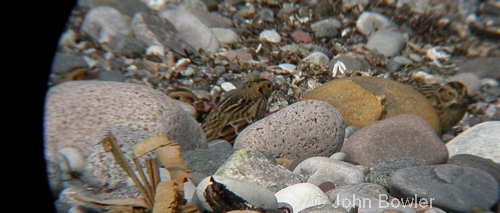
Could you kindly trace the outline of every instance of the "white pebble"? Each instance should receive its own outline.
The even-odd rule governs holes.
[[[84,157],[82,155],[78,149],[70,147],[66,147],[58,150],[58,153],[62,154],[67,162],[70,169],[70,171],[74,172],[83,173],[85,161]]]
[[[387,17],[381,14],[374,12],[364,11],[357,20],[356,25],[357,30],[364,35],[367,36],[376,31],[381,29],[385,29],[392,25],[391,24],[391,23]]]
[[[228,92],[237,88],[231,83],[229,82],[225,82],[221,84],[221,88],[226,92]]]
[[[263,42],[278,43],[280,43],[281,39],[281,37],[274,29],[272,30],[265,30],[261,32],[259,36],[259,40]]]
[[[165,56],[165,48],[162,46],[157,45],[153,45],[149,47],[146,50],[146,55],[150,55]]]

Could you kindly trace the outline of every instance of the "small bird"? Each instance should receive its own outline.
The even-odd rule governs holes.
[[[207,138],[207,141],[211,141],[217,139],[223,139],[232,144],[239,133],[250,124],[264,117],[268,105],[267,100],[272,91],[272,81],[261,79],[256,79],[245,82],[240,89],[237,89],[229,92],[227,96],[217,105],[214,108],[207,116],[201,126]]]
[[[460,122],[464,115],[467,109],[467,104],[469,98],[467,94],[467,87],[460,82],[454,81],[453,82],[449,82],[443,85],[437,84],[433,84],[418,86],[417,90],[422,94],[430,101],[438,115],[441,125],[441,131],[443,132],[451,129]]]
[[[196,119],[198,122],[202,122],[214,106],[209,100],[204,100],[199,98],[191,91],[187,89],[181,88],[175,88],[167,91],[166,93],[170,98],[181,101],[190,105],[193,106],[196,112]]]

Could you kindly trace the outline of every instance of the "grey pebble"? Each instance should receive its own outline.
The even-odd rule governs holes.
[[[364,173],[355,166],[351,164],[329,158],[325,157],[312,157],[307,159],[302,162],[294,169],[293,173],[301,175],[306,178],[308,183],[311,183],[316,185],[320,185],[321,183],[329,181],[335,184],[336,187],[344,185],[362,183],[365,177]]]
[[[490,159],[483,158],[478,156],[467,154],[457,154],[450,158],[447,163],[449,164],[453,164],[461,166],[466,166],[478,169],[487,172],[494,177],[499,185],[500,187],[500,164],[494,162]]]
[[[265,152],[249,149],[240,149],[228,158],[223,165],[222,164],[214,174],[215,175],[237,179],[248,182],[257,184],[265,187],[274,193],[275,193],[284,188],[305,181],[298,175],[293,173],[284,167],[277,165],[276,160],[271,156]]]
[[[239,36],[233,31],[229,29],[221,28],[211,28],[212,33],[215,35],[220,43],[220,44],[225,45],[234,44],[238,43]]]
[[[95,41],[101,43],[107,43],[111,41],[116,35],[132,36],[132,31],[129,24],[121,14],[118,10],[112,7],[105,6],[101,6],[92,9],[86,14],[81,27],[81,30],[88,35]]]
[[[414,64],[412,63],[414,62],[410,59],[406,57],[402,56],[397,56],[392,59],[392,60],[397,63],[403,66],[408,65]]]
[[[124,81],[124,77],[122,73],[120,71],[116,70],[111,70],[113,71],[104,71],[98,74],[98,75],[97,79],[101,81],[109,81],[122,82]]]
[[[402,65],[398,63],[391,59],[387,59],[386,61],[386,65],[385,65],[387,70],[390,72],[396,72],[401,69]]]
[[[336,19],[330,18],[328,19],[322,20],[311,24],[311,30],[313,31],[316,38],[333,38],[337,36],[338,32],[341,27],[341,22]]]
[[[422,159],[411,157],[403,157],[399,158],[387,159],[381,162],[371,169],[370,173],[366,177],[367,182],[378,184],[384,187],[388,190],[389,188],[389,182],[391,177],[393,173],[400,169],[413,166],[422,166],[426,165]]]
[[[345,161],[346,159],[346,154],[341,152],[337,152],[330,156],[330,158],[336,160],[341,161]]]
[[[384,55],[388,57],[395,56],[399,54],[403,49],[405,45],[405,41],[402,34],[398,32],[394,31],[382,30],[378,30],[370,35],[367,42],[366,47],[371,50],[375,50]]]
[[[448,150],[450,158],[458,154],[470,154],[478,156],[484,158],[490,159],[497,163],[500,163],[500,146],[498,142],[500,137],[500,121],[489,121],[478,124],[463,132],[454,138],[445,145]]]
[[[86,62],[82,56],[80,56],[72,54],[60,53],[56,53],[53,60],[52,65],[51,72],[55,74],[63,74],[69,70],[73,68],[88,68],[87,62]]]
[[[357,131],[360,130],[356,127],[354,126],[351,126],[347,127],[345,131],[346,131],[345,135],[345,139],[349,138],[352,135]]]
[[[390,182],[390,190],[392,195],[398,198],[415,197],[424,198],[428,200],[432,199],[432,205],[440,208],[446,211],[459,212],[469,212],[473,207],[477,207],[483,210],[489,210],[496,202],[499,196],[499,187],[495,179],[488,173],[477,169],[448,164],[411,167],[399,170],[392,175]]]
[[[312,63],[326,65],[329,61],[329,59],[327,55],[321,52],[313,52],[307,56],[303,59],[304,61],[307,60]]]
[[[481,81],[480,77],[476,74],[471,72],[463,72],[465,73],[460,73],[452,76],[446,80],[447,82],[456,81],[460,82],[467,86],[467,93],[471,96],[475,95],[480,90],[481,84],[480,80]]]

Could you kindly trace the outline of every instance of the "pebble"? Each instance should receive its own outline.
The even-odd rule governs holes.
[[[157,46],[161,47],[162,53],[166,47],[181,55],[185,54],[184,49],[189,52],[195,52],[195,49],[189,44],[184,39],[177,31],[176,27],[170,22],[156,15],[152,15],[141,13],[137,13],[133,18],[131,24],[135,37],[142,41],[149,47],[153,46]],[[164,53],[159,54],[163,55]]]
[[[341,152],[337,152],[330,156],[330,158],[336,160],[341,161],[345,161],[347,156],[346,155],[345,153]]]
[[[293,185],[283,189],[274,194],[279,203],[284,203],[288,204],[293,207],[293,212],[299,212],[307,208],[312,206],[317,207],[321,207],[326,205],[330,205],[332,204],[329,200],[325,193],[317,186],[313,184],[309,183],[300,183]]]
[[[478,156],[484,158],[490,159],[497,163],[500,163],[500,146],[498,142],[500,137],[500,121],[489,121],[478,124],[463,132],[454,138],[445,145],[448,150],[450,158],[458,154],[469,154]]]
[[[316,38],[334,38],[338,35],[339,29],[340,29],[342,25],[340,21],[336,19],[332,18],[328,18],[311,24],[311,29],[314,34]]]
[[[440,126],[437,114],[435,112],[434,108],[427,99],[418,92],[412,89],[406,85],[395,81],[377,77],[350,77],[332,80],[304,94],[303,100],[315,99],[327,102],[336,108],[343,116],[346,126],[356,126],[360,129],[378,120],[386,119],[392,116],[403,114],[414,114],[419,116],[428,122],[433,128],[435,132],[440,133]]]
[[[312,40],[311,36],[307,33],[301,30],[296,30],[289,36],[296,42],[303,43],[307,44],[312,42]]]
[[[432,199],[432,206],[440,208],[448,212],[469,212],[474,207],[478,207],[484,211],[490,209],[496,202],[499,196],[499,188],[495,179],[488,173],[477,169],[448,164],[443,165],[425,166],[410,167],[396,171],[393,175],[390,181],[390,187],[391,195],[398,198],[411,198],[417,196],[419,199],[424,198],[428,200]]]
[[[449,164],[453,164],[461,166],[466,166],[478,169],[487,172],[494,177],[499,185],[500,187],[500,165],[494,162],[490,159],[483,158],[478,156],[467,154],[457,154],[450,158],[447,163]]]
[[[388,196],[389,194],[385,188],[384,187],[377,184],[371,183],[357,183],[359,184],[355,184],[340,186],[335,189],[342,190],[354,191],[357,192],[362,193],[372,198],[379,199],[381,195],[382,196]]]
[[[292,160],[305,156],[329,156],[338,151],[342,147],[345,131],[344,122],[339,112],[329,104],[322,101],[311,100],[300,101],[286,107],[277,112],[254,123],[244,129],[237,137],[234,144],[234,148],[250,148],[262,150],[271,154],[275,157],[280,157]]]
[[[221,88],[226,92],[228,92],[237,88],[231,83],[229,82],[225,82],[221,84]]]
[[[69,147],[78,149],[86,161],[82,177],[96,186],[118,187],[127,177],[119,167],[110,153],[104,153],[100,142],[107,131],[111,131],[124,152],[129,154],[131,145],[155,135],[167,135],[171,140],[180,144],[182,151],[200,148],[206,148],[207,144],[202,130],[198,123],[185,112],[172,100],[161,92],[142,85],[126,83],[97,81],[73,81],[63,83],[51,88],[48,92],[45,108],[45,137],[46,155],[53,155],[55,151]]]
[[[348,54],[340,54],[328,62],[327,66],[328,64],[329,70],[328,68],[329,75],[333,75],[332,70],[337,62],[341,62],[346,69],[344,70],[347,72],[352,72],[357,71],[364,70],[370,67],[370,64],[363,58],[361,58],[353,54],[346,53]],[[337,76],[341,75],[341,73],[337,73]]]
[[[144,53],[147,47],[147,45],[139,39],[135,37],[131,37],[122,35],[117,35],[107,46],[112,50],[114,54],[128,56],[132,57],[136,55],[139,55]]]
[[[263,42],[276,43],[276,44],[281,42],[281,37],[274,29],[272,30],[266,30],[262,31],[259,35],[259,40]]]
[[[357,131],[360,130],[357,127],[353,126],[349,126],[346,128],[345,139],[344,141],[348,139],[346,138],[348,138]]]
[[[234,44],[238,43],[239,36],[233,31],[229,29],[221,28],[211,28],[212,33],[216,36],[221,45],[227,45]]]
[[[500,77],[500,73],[497,68],[500,67],[500,57],[481,57],[477,58],[469,59],[458,67],[459,73],[466,72],[472,72],[476,74],[481,78],[488,78],[499,79]]]
[[[320,184],[328,181],[334,183],[335,187],[340,186],[360,183],[364,182],[365,174],[355,166],[351,164],[330,158],[324,157],[312,157],[305,160],[298,165],[293,171],[293,173],[298,174],[306,178],[308,183],[311,183],[315,185],[320,185]]]
[[[393,61],[403,66],[408,65],[414,64],[413,63],[412,59],[406,58],[408,57],[400,56],[394,56],[396,57],[392,58]]]
[[[284,188],[299,183],[304,182],[300,176],[281,166],[279,166],[274,158],[268,154],[260,151],[249,149],[240,149],[228,158],[218,169],[214,174],[215,175],[236,179],[260,185],[265,187],[274,193],[275,193]]]
[[[234,150],[230,144],[223,140],[216,140],[209,143],[207,149],[190,150],[190,151],[183,152],[182,157],[183,161],[193,176],[192,181],[197,185],[200,181],[209,176],[214,174],[236,150]]]
[[[217,13],[211,13],[204,10],[198,9],[190,9],[189,12],[193,15],[206,26],[209,28],[229,28],[233,27],[233,25],[232,20]]]
[[[385,66],[388,72],[396,72],[400,70],[402,66],[398,63],[395,62],[391,59],[386,59]]]
[[[303,61],[307,60],[311,63],[318,64],[328,65],[327,64],[329,61],[329,59],[327,55],[321,52],[313,52],[307,56],[303,59]]]
[[[414,61],[415,62],[421,62],[423,60],[421,56],[420,55],[415,53],[410,53],[412,54],[409,54],[410,59]]]
[[[371,169],[370,173],[367,175],[366,179],[368,182],[377,184],[383,187],[388,190],[389,188],[389,182],[391,177],[393,173],[400,169],[401,169],[413,166],[423,166],[427,164],[421,159],[412,157],[401,157],[395,158],[387,159],[381,162]]]
[[[324,205],[320,206],[312,206],[304,209],[299,212],[300,213],[348,213],[346,210],[341,207],[337,207],[333,205]]]
[[[166,19],[172,23],[177,30],[180,36],[196,50],[200,49],[214,53],[220,48],[220,44],[215,35],[211,32],[209,28],[205,25],[195,16],[190,13],[185,11],[169,10],[165,10],[160,13],[160,16]]]
[[[219,53],[216,55],[221,55],[226,57],[228,61],[231,61],[237,58],[241,59],[242,60],[253,60],[253,57],[251,53],[250,54],[247,50],[241,49],[237,49],[239,50],[232,50]]]
[[[472,96],[479,92],[479,91],[481,87],[481,81],[480,77],[476,74],[471,72],[463,72],[465,73],[460,73],[453,76],[452,76],[446,80],[447,82],[456,81],[463,83],[467,87],[467,91],[468,95]]]
[[[278,206],[278,202],[276,198],[273,193],[264,187],[258,185],[243,181],[235,179],[219,176],[213,176],[207,177],[204,179],[197,185],[194,197],[193,198],[193,203],[197,208],[201,212],[213,212],[213,210],[206,201],[204,193],[208,185],[210,185],[210,178],[212,178],[217,182],[222,184],[226,186],[226,190],[228,190],[246,201],[251,205],[256,208],[261,208],[265,210],[277,210]]]
[[[132,36],[132,31],[129,24],[121,14],[118,10],[112,7],[105,6],[101,6],[92,9],[87,13],[82,23],[81,30],[89,36],[95,41],[102,43],[107,43],[111,41],[115,36],[119,35]]]
[[[397,56],[403,49],[405,45],[405,41],[402,34],[394,31],[378,30],[370,35],[367,42],[366,47],[371,50],[375,50],[380,53],[387,57]]]
[[[376,12],[364,11],[359,17],[356,23],[356,29],[361,33],[366,36],[368,36],[378,30],[381,30],[389,28],[392,24],[389,19],[385,16]]]
[[[258,11],[258,15],[262,20],[270,22],[275,22],[274,16],[274,12],[271,9],[267,8],[263,8]]]
[[[53,60],[52,64],[51,73],[57,74],[61,75],[74,68],[88,68],[88,66],[86,62],[83,57],[77,55],[62,53],[56,53]]]
[[[109,0],[105,1],[99,0],[80,0],[82,1],[78,1],[78,3],[79,7],[84,8],[95,8],[101,6],[107,6],[112,7],[116,9],[122,14],[127,16],[132,17],[137,13],[142,12],[147,13],[151,13],[151,11],[148,7],[146,3],[144,1],[128,0]]]
[[[369,166],[374,166],[386,159],[398,157],[414,157],[422,159],[429,165],[445,163],[448,158],[448,153],[445,144],[426,121],[416,115],[410,114],[403,114],[387,118],[381,121],[374,123],[359,130],[345,141],[341,151],[347,155],[347,162]]]

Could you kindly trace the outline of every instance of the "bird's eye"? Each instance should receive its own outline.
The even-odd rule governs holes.
[[[266,87],[270,89],[272,86],[272,84],[267,84]]]
[[[182,98],[179,96],[175,96],[174,99],[179,100]]]

